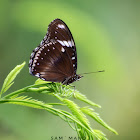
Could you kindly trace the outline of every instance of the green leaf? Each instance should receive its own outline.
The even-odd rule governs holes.
[[[101,108],[101,106],[93,102],[88,99],[87,98],[86,96],[82,94],[77,91],[75,91],[75,95],[74,95],[76,99],[78,99],[90,105]]]
[[[35,82],[35,84],[41,84],[46,83],[50,83],[50,82],[39,79],[38,78]]]
[[[98,113],[92,111],[95,111],[91,108],[87,107],[83,107],[82,109],[81,107],[81,111],[86,114],[90,116],[91,117],[96,121],[109,130],[118,135],[118,133],[112,128],[103,121],[100,117]]]
[[[14,82],[12,81],[16,78],[17,74],[21,71],[21,69],[24,67],[25,63],[24,61],[21,65],[17,65],[8,75],[5,80],[3,84],[2,89],[0,93],[0,95],[1,95],[8,90],[11,86],[11,84],[12,86]]]
[[[45,109],[41,106],[43,105],[47,105],[46,106],[52,107],[52,105],[48,105],[41,101],[40,101],[33,99],[31,98],[33,97],[23,96],[19,96],[19,97],[8,99],[0,100],[0,104],[2,101],[3,103],[6,102],[4,103],[16,104],[30,107],[40,109]]]
[[[109,140],[104,136],[106,136],[102,131],[98,130],[94,130],[94,131],[96,134],[97,135],[99,136],[97,137],[101,137],[101,140]]]
[[[76,104],[72,101],[68,99],[63,99],[63,103],[65,103],[71,111],[73,115],[85,125],[89,128],[90,128],[89,122],[85,115],[84,115],[80,109],[77,104]]]
[[[11,82],[10,84],[6,86],[3,93],[7,91],[14,83],[15,82]]]

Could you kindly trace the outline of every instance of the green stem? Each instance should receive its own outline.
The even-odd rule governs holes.
[[[26,90],[29,88],[26,87],[21,89],[20,89],[9,94],[3,97],[5,99],[7,99],[15,95],[20,94],[26,92]]]
[[[75,122],[80,126],[86,130],[91,134],[94,134],[95,137],[99,137],[94,132],[93,130],[88,128],[83,124],[80,122],[74,117],[73,117],[72,113],[71,115],[66,114],[59,110],[46,105],[41,104],[33,102],[27,101],[23,100],[25,101],[21,100],[9,99],[1,99],[0,102],[0,104],[5,103],[15,103],[13,104],[17,103],[21,104],[19,103],[25,103],[31,105],[35,105],[41,108],[51,112],[57,112],[55,113],[54,114],[58,113],[57,114],[65,115],[64,116],[70,119],[74,122]]]
[[[58,103],[47,103],[50,105],[59,105],[66,106],[66,104]]]
[[[11,93],[3,97],[3,99],[7,99],[15,95],[18,95],[25,92],[29,92],[29,90],[27,89],[36,87],[41,86],[47,86],[49,84],[44,83],[42,84],[31,85],[18,90]]]

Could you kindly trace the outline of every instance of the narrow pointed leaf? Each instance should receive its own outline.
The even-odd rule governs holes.
[[[102,131],[98,130],[94,130],[95,133],[100,137],[101,137],[101,140],[109,140],[104,136],[106,136]]]
[[[82,109],[81,107],[81,111],[86,114],[90,116],[91,117],[96,121],[109,130],[118,135],[118,133],[106,123],[101,119],[98,113],[94,112],[93,111],[92,109],[87,107],[83,107]]]
[[[87,98],[86,96],[82,94],[77,91],[75,91],[75,95],[74,95],[76,99],[78,99],[90,105],[95,106],[101,108],[101,106],[93,102],[88,99]]]
[[[13,83],[14,78],[15,79],[17,75],[24,66],[25,64],[25,63],[24,61],[21,65],[17,65],[8,75],[5,80],[3,84],[2,89],[0,93],[1,94],[2,94],[8,90],[11,86]]]
[[[8,85],[3,89],[3,93],[7,91],[14,83],[13,81],[12,83],[11,83]]]

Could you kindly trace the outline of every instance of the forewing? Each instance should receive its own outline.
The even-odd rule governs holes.
[[[75,43],[72,35],[68,27],[63,21],[59,19],[54,19],[56,20],[52,21],[48,27],[48,31],[42,42],[42,44],[48,43],[51,42],[57,42],[63,47],[64,47],[65,50],[67,55],[67,59],[69,59],[69,61],[68,65],[71,65],[71,71],[73,71],[73,74],[76,74],[77,66],[77,55]]]

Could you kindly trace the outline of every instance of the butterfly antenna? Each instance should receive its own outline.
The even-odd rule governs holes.
[[[86,74],[97,73],[101,72],[105,72],[105,70],[100,71],[92,72],[91,72],[79,74],[81,75]]]

